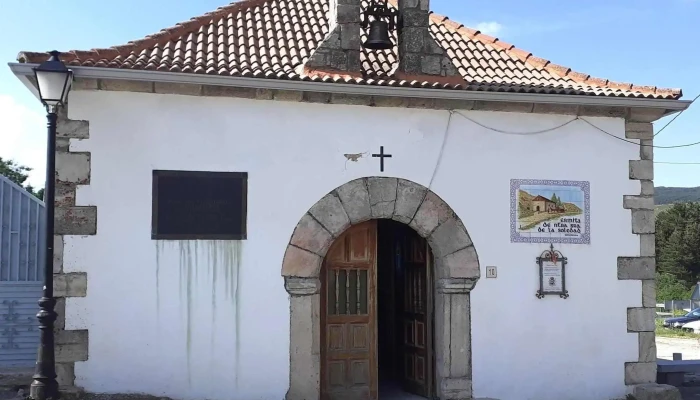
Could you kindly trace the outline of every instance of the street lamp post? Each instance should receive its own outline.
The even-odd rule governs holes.
[[[54,309],[56,301],[53,295],[53,238],[54,232],[55,164],[57,112],[59,107],[65,105],[72,81],[73,73],[59,60],[60,52],[52,51],[49,59],[34,69],[35,76],[41,101],[47,111],[47,124],[48,130],[46,176],[44,196],[45,206],[45,250],[44,283],[42,296],[38,303],[40,308],[37,317],[39,323],[40,339],[35,370],[30,388],[30,397],[35,400],[42,400],[59,399],[59,394],[55,364],[54,325],[57,315]]]

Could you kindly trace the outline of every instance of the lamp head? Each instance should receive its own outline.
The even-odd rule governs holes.
[[[50,58],[34,68],[34,72],[40,96],[41,101],[50,112],[55,112],[56,108],[66,104],[73,78],[73,74],[72,70],[68,69],[60,59],[60,53],[54,50],[50,52]]]

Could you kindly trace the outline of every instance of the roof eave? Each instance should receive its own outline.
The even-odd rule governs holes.
[[[394,97],[407,97],[454,100],[488,101],[575,105],[664,109],[666,115],[685,110],[692,102],[687,100],[578,95],[505,92],[471,91],[465,90],[380,86],[273,79],[196,74],[156,71],[120,69],[96,67],[70,66],[76,78],[106,79],[139,81],[240,87],[279,90],[324,92],[354,95],[372,95]],[[33,68],[39,64],[21,63],[8,63],[11,70],[30,90],[37,97],[37,90],[27,78],[33,74]]]

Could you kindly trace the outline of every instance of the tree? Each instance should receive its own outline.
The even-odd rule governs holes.
[[[31,185],[27,185],[25,188],[27,191],[31,193],[36,197],[43,201],[44,195],[44,188],[42,188],[37,191],[35,191],[33,187]]]
[[[25,185],[26,180],[27,182],[29,172],[31,172],[31,168],[18,164],[12,160],[7,160],[0,157],[0,175],[5,176],[15,183],[23,187],[39,199],[43,200],[43,194],[44,190],[43,188],[36,192],[31,185]]]
[[[657,289],[656,294],[656,299],[660,302],[674,300],[685,300],[690,298],[692,290],[688,288],[688,282],[677,280],[672,274],[664,273],[657,273],[656,276]]]
[[[0,175],[6,176],[8,178],[12,181],[21,186],[24,186],[25,181],[28,179],[28,174],[31,170],[31,168],[17,164],[14,160],[6,160],[0,157]]]
[[[551,201],[557,205],[557,206],[561,206],[562,203],[560,198],[555,194],[552,195]]]
[[[676,203],[671,207],[659,213],[656,218],[656,255],[658,276],[657,277],[657,299],[662,300],[666,296],[677,296],[687,292],[684,297],[676,298],[680,299],[688,297],[690,288],[700,277],[700,203],[689,203]],[[682,287],[685,291],[681,291]]]

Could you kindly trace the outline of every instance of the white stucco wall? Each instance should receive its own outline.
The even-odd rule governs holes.
[[[71,151],[91,151],[92,163],[91,185],[78,188],[77,204],[98,206],[97,236],[66,238],[65,272],[87,271],[88,297],[68,299],[66,329],[89,329],[89,361],[76,364],[76,384],[94,392],[140,392],[186,399],[283,399],[289,383],[289,301],[280,272],[285,247],[299,218],[326,193],[352,179],[367,176],[397,176],[428,186],[437,164],[448,116],[446,111],[294,103],[111,92],[73,92],[69,118],[90,120],[90,140],[72,141]],[[444,153],[431,188],[459,214],[470,234],[481,261],[482,276],[471,295],[474,396],[513,400],[608,399],[625,395],[623,362],[637,360],[637,336],[626,332],[626,307],[641,307],[641,282],[617,280],[616,257],[640,255],[638,237],[631,234],[630,211],[622,209],[622,195],[639,193],[639,182],[628,180],[628,160],[638,158],[638,147],[607,136],[580,121],[548,133],[533,135],[507,135],[487,130],[455,114],[452,119]],[[152,169],[248,171],[248,240],[238,243],[157,242],[150,239]],[[569,259],[566,284],[572,297],[537,299],[538,278],[535,257],[549,245],[511,243],[509,231],[509,186],[511,178],[581,180],[590,181],[591,245],[557,245]],[[530,131],[549,128],[570,120],[571,116],[481,112],[464,112],[479,123],[503,130]],[[624,138],[624,123],[621,119],[588,118],[597,125]],[[380,174],[378,160],[368,157],[382,146],[393,155]],[[485,266],[498,266],[498,279],[485,279]],[[347,161],[343,153],[366,153],[356,162]]]

